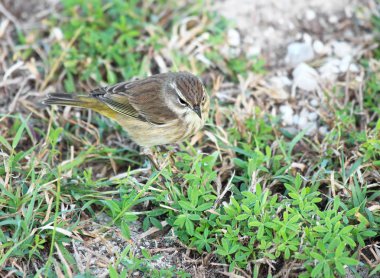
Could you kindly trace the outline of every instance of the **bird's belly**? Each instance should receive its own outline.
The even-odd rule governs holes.
[[[139,145],[145,147],[152,147],[152,146],[169,144],[181,142],[194,134],[202,128],[205,123],[199,119],[195,119],[193,118],[188,121],[175,120],[163,125],[156,125],[141,121],[136,119],[130,118],[126,118],[123,116],[118,119],[116,119],[128,133],[129,137]]]

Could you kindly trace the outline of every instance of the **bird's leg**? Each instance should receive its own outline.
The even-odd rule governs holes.
[[[179,147],[178,145],[174,145],[169,151],[168,153],[168,157],[171,162],[174,165],[175,164],[174,155],[176,153],[179,151]]]
[[[149,160],[153,166],[157,171],[161,171],[161,167],[160,167],[156,157],[150,148],[144,147],[143,146],[141,153],[141,154],[146,156]]]
[[[168,150],[164,163],[166,164],[164,165],[170,164],[172,168],[172,169],[176,169],[175,167],[175,163],[174,154],[179,151],[179,146],[177,145],[171,145],[168,149]]]

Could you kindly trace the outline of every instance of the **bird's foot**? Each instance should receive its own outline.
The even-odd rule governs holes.
[[[143,148],[140,154],[145,155],[149,160],[151,164],[157,171],[161,171],[161,168],[159,164],[155,154],[154,154],[150,148]]]

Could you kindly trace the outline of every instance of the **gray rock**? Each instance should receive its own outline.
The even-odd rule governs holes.
[[[293,116],[294,112],[292,108],[288,105],[287,104],[285,105],[281,105],[279,109],[282,115],[281,117],[284,125],[292,125],[293,123]]]
[[[311,44],[307,43],[294,42],[294,43],[289,44],[287,48],[287,54],[285,58],[285,62],[291,66],[295,66],[303,62],[309,61],[313,59],[314,57],[314,53],[313,48]]]
[[[229,29],[227,33],[227,40],[229,45],[235,47],[239,47],[241,43],[240,33],[235,29]]]
[[[315,69],[304,63],[300,63],[293,71],[293,75],[294,79],[293,84],[293,90],[294,92],[294,88],[299,88],[306,91],[315,91],[319,89],[318,78],[319,80],[319,75],[317,71]]]
[[[329,132],[327,127],[325,126],[320,126],[318,130],[321,135],[325,135]]]
[[[346,56],[352,55],[353,50],[351,46],[351,45],[346,42],[339,42],[337,41],[332,43],[333,49],[335,55],[340,58],[344,58]]]

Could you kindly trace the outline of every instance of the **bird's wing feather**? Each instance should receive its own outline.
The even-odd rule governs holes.
[[[164,85],[164,76],[160,75],[156,75],[145,79],[119,83],[112,86],[100,88],[94,90],[90,92],[90,95],[98,99],[108,105],[112,109],[122,114],[158,125],[166,123],[177,118],[174,112],[170,110],[162,97],[160,90],[162,90]]]

